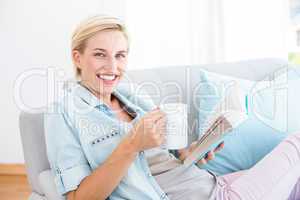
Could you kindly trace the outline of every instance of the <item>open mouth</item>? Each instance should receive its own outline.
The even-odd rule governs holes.
[[[97,78],[103,81],[104,83],[109,84],[113,84],[114,82],[118,77],[118,75],[112,74],[96,74]]]

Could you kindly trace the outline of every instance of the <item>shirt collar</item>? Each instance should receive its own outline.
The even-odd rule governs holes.
[[[78,81],[70,88],[69,86],[68,91],[71,92],[71,96],[76,97],[78,97],[86,103],[93,107],[94,107],[105,104],[102,100],[99,99],[94,95],[84,86]]]
[[[107,106],[105,102],[100,99],[99,99],[93,94],[83,85],[78,81],[73,89],[74,94],[72,95],[80,97],[83,101],[90,105],[90,106],[95,107]],[[138,106],[134,104],[127,98],[122,94],[122,87],[116,87],[114,91],[111,93],[115,96],[120,100],[128,107],[134,110],[135,111],[139,110]]]

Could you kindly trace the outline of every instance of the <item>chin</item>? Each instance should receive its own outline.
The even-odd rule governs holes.
[[[100,86],[100,89],[98,86],[96,89],[97,92],[103,95],[107,95],[112,94],[116,87],[117,86],[103,87]]]

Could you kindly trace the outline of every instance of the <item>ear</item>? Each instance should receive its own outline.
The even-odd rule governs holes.
[[[74,63],[77,67],[81,69],[81,53],[77,50],[73,50],[72,53],[72,58],[74,62]]]

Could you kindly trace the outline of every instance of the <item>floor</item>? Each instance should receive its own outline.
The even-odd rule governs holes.
[[[29,196],[30,196],[31,190],[27,181],[27,179],[25,175],[0,175],[0,199],[3,200],[28,200]]]

